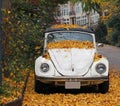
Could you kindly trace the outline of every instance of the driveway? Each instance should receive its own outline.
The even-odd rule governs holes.
[[[104,45],[104,47],[102,47],[98,48],[98,52],[103,55],[107,57],[110,63],[110,67],[115,69],[116,70],[120,70],[120,48],[118,47],[116,47],[108,45]]]

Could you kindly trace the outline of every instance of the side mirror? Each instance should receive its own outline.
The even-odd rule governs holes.
[[[103,43],[99,43],[98,42],[97,47],[103,47],[105,45]]]

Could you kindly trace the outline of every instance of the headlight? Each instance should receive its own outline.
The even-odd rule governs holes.
[[[49,70],[49,65],[46,63],[42,63],[40,67],[41,71],[44,72],[48,72]]]
[[[106,72],[106,66],[102,63],[100,63],[96,65],[96,71],[100,74],[102,74]]]

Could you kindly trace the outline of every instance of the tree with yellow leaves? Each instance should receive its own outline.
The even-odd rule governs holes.
[[[88,25],[90,28],[90,15],[91,11],[96,10],[94,11],[99,10],[100,10],[100,2],[101,4],[100,0],[96,1],[98,0],[71,0],[73,3],[80,2],[82,3],[82,7],[84,12],[86,12],[87,17],[88,21]]]
[[[112,6],[111,3],[112,5],[114,1],[112,0],[71,0],[71,2],[76,3],[77,2],[81,2],[82,4],[83,11],[86,12],[88,19],[89,25],[90,27],[90,12],[94,10],[95,11],[98,13],[99,13],[101,19],[104,20],[105,18],[109,19],[107,18],[109,17],[105,17],[105,13],[109,8],[110,10],[110,6]]]

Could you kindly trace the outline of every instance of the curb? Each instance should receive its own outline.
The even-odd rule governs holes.
[[[22,87],[22,91],[21,94],[23,94],[16,99],[12,101],[8,102],[4,104],[0,104],[0,106],[22,106],[23,101],[24,97],[24,93],[26,88],[27,82],[29,77],[30,71],[28,71],[27,74],[23,88]]]
[[[22,97],[17,97],[19,98],[13,101],[7,102],[9,103],[1,104],[0,106],[22,106],[23,97],[21,96]]]

